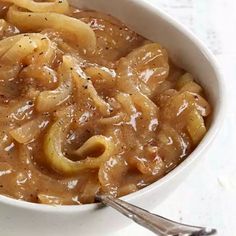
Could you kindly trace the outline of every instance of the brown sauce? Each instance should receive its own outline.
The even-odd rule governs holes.
[[[191,153],[206,133],[205,121],[212,111],[205,98],[204,91],[198,83],[194,81],[192,75],[174,65],[168,57],[168,52],[160,45],[149,41],[138,35],[113,17],[97,12],[71,9],[65,14],[88,24],[96,35],[96,47],[91,51],[87,41],[77,41],[69,30],[69,26],[65,25],[65,31],[58,30],[47,22],[54,19],[45,15],[41,28],[37,28],[37,16],[34,11],[19,9],[14,17],[20,17],[16,23],[9,16],[9,4],[0,3],[0,65],[0,194],[25,201],[48,204],[81,204],[94,202],[94,196],[98,191],[116,196],[121,196],[138,190],[161,178],[173,169]],[[32,21],[25,22],[19,12],[26,14]],[[3,40],[9,40],[6,44]]]

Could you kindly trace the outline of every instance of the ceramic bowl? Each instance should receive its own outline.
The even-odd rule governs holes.
[[[144,208],[150,210],[173,192],[176,187],[181,183],[202,158],[208,158],[205,154],[209,148],[221,125],[224,115],[224,110],[223,81],[213,56],[201,42],[180,24],[173,19],[158,8],[158,1],[155,6],[146,0],[121,0],[117,1],[105,0],[70,0],[71,4],[77,7],[81,7],[100,11],[111,14],[121,20],[138,33],[153,41],[158,42],[162,45],[167,48],[172,59],[180,66],[193,74],[205,89],[209,100],[214,108],[213,118],[209,130],[204,138],[199,145],[187,159],[171,172],[161,179],[147,187],[137,192],[124,197],[123,199]],[[120,229],[131,222],[125,218],[114,210],[108,207],[102,208],[97,204],[84,205],[80,206],[49,206],[30,203],[12,199],[6,197],[0,196],[0,235],[5,236],[33,235],[36,236],[55,236],[100,235],[111,235],[111,233]]]

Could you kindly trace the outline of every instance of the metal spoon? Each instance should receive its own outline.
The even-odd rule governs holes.
[[[216,229],[210,229],[203,227],[192,226],[179,223],[151,213],[143,209],[116,198],[110,195],[96,194],[96,200],[117,210],[121,213],[134,221],[140,225],[150,230],[156,234],[160,236],[197,236],[216,235]]]

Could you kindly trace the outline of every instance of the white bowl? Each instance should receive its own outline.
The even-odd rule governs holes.
[[[204,87],[214,109],[213,119],[209,130],[203,140],[190,156],[181,164],[171,172],[160,180],[137,192],[123,198],[132,203],[150,210],[170,194],[186,177],[191,170],[204,155],[210,145],[221,125],[224,115],[224,102],[222,78],[219,73],[218,68],[212,55],[202,43],[180,24],[174,20],[155,6],[144,0],[121,0],[117,1],[105,0],[70,0],[74,6],[87,8],[102,11],[110,14],[121,20],[137,32],[149,39],[160,43],[167,48],[171,57],[177,64],[195,75],[203,87]],[[78,206],[48,206],[24,202],[0,196],[0,235],[5,236],[27,235],[42,236],[53,236],[100,235],[109,234],[123,227],[131,222],[111,208],[99,208],[97,204]]]

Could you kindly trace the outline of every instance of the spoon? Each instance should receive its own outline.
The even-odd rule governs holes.
[[[216,235],[216,229],[209,229],[204,227],[192,226],[176,222],[165,218],[155,214],[153,214],[143,209],[128,203],[122,200],[113,197],[113,196],[105,194],[96,194],[96,201],[100,202],[115,209],[121,213],[134,221],[140,225],[148,229],[156,234],[160,236],[197,236]]]

